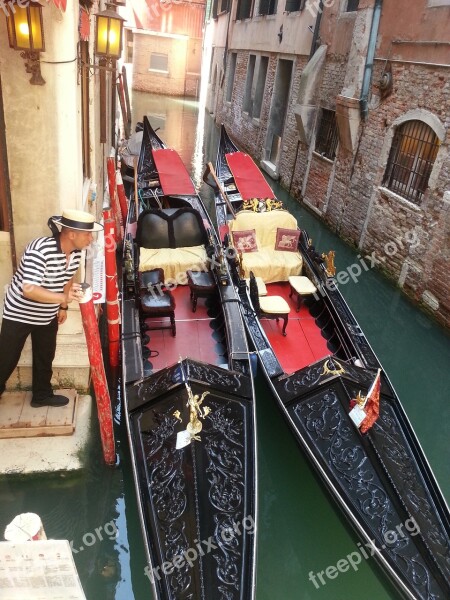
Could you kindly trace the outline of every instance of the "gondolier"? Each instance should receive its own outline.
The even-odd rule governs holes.
[[[56,349],[56,339],[58,326],[66,320],[69,303],[82,297],[81,285],[72,282],[80,264],[81,251],[90,245],[93,239],[93,233],[100,230],[102,226],[94,221],[94,217],[86,212],[75,210],[65,210],[61,216],[50,218],[48,223],[54,236],[37,238],[28,244],[6,294],[0,336],[0,396],[5,389],[7,381],[16,367],[26,340],[31,334],[32,348],[32,395],[31,406],[64,406],[69,400],[65,396],[53,394],[51,383],[53,361]]]

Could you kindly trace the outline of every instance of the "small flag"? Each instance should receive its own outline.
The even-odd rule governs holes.
[[[364,408],[367,415],[360,427],[361,433],[366,433],[374,424],[378,418],[379,414],[380,391],[381,385],[381,372],[379,368],[374,381],[368,393]]]
[[[359,392],[356,399],[351,400],[350,405],[350,410],[349,415],[355,426],[359,428],[361,433],[365,433],[371,428],[378,418],[379,414],[379,408],[381,381],[381,372],[379,368],[377,374],[365,398]]]

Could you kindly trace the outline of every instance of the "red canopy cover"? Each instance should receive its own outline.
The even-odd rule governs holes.
[[[180,157],[176,151],[172,149],[153,149],[152,154],[159,176],[161,186],[165,195],[192,195],[196,194],[194,186],[190,177]]]
[[[235,180],[235,183],[243,200],[254,198],[264,199],[269,198],[274,199],[275,195],[251,157],[245,153],[240,152],[226,154],[226,160]]]

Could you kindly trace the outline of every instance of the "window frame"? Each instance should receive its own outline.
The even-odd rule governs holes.
[[[359,8],[359,0],[346,0],[344,13],[348,13],[357,12],[357,11]],[[349,9],[349,4],[351,7],[353,2],[354,3],[357,5]]]
[[[426,191],[429,187],[430,177],[434,168],[440,145],[440,140],[438,134],[429,124],[422,120],[413,118],[402,122],[395,127],[384,174],[382,182],[382,186],[415,205],[419,206]]]
[[[335,110],[323,108],[321,108],[320,120],[317,128],[314,152],[331,161],[334,161],[337,155],[339,140],[339,133]]]
[[[227,79],[227,85],[225,95],[225,101],[231,104],[234,85],[235,75],[237,60],[237,52],[231,52],[230,55],[229,69]]]
[[[285,7],[285,13],[299,12],[303,11],[305,9],[306,1],[308,0],[286,0]]]
[[[259,120],[261,114],[264,96],[265,87],[266,87],[268,68],[269,70],[269,57],[261,54],[259,62],[255,88],[255,94],[252,109],[252,118]]]
[[[235,21],[241,21],[252,18],[253,13],[254,5],[254,0],[238,0],[237,4]]]
[[[277,14],[278,2],[278,0],[260,0],[258,11],[258,15],[263,16],[269,16]]]
[[[148,70],[154,73],[169,74],[169,54],[167,53],[155,52],[151,52],[150,57],[149,65],[149,69]],[[159,57],[157,58],[165,57],[166,61],[166,69],[162,69],[152,66],[152,61],[153,57]]]
[[[253,110],[253,96],[252,92],[255,73],[256,63],[257,54],[250,53],[248,57],[246,78],[245,83],[245,89],[242,107],[243,112],[248,114],[251,118]]]

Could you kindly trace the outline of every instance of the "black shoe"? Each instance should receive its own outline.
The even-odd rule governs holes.
[[[49,406],[58,407],[67,405],[69,402],[69,398],[61,395],[53,395],[48,397],[41,400],[36,400],[32,399],[31,403],[31,407],[37,408],[38,407]]]

